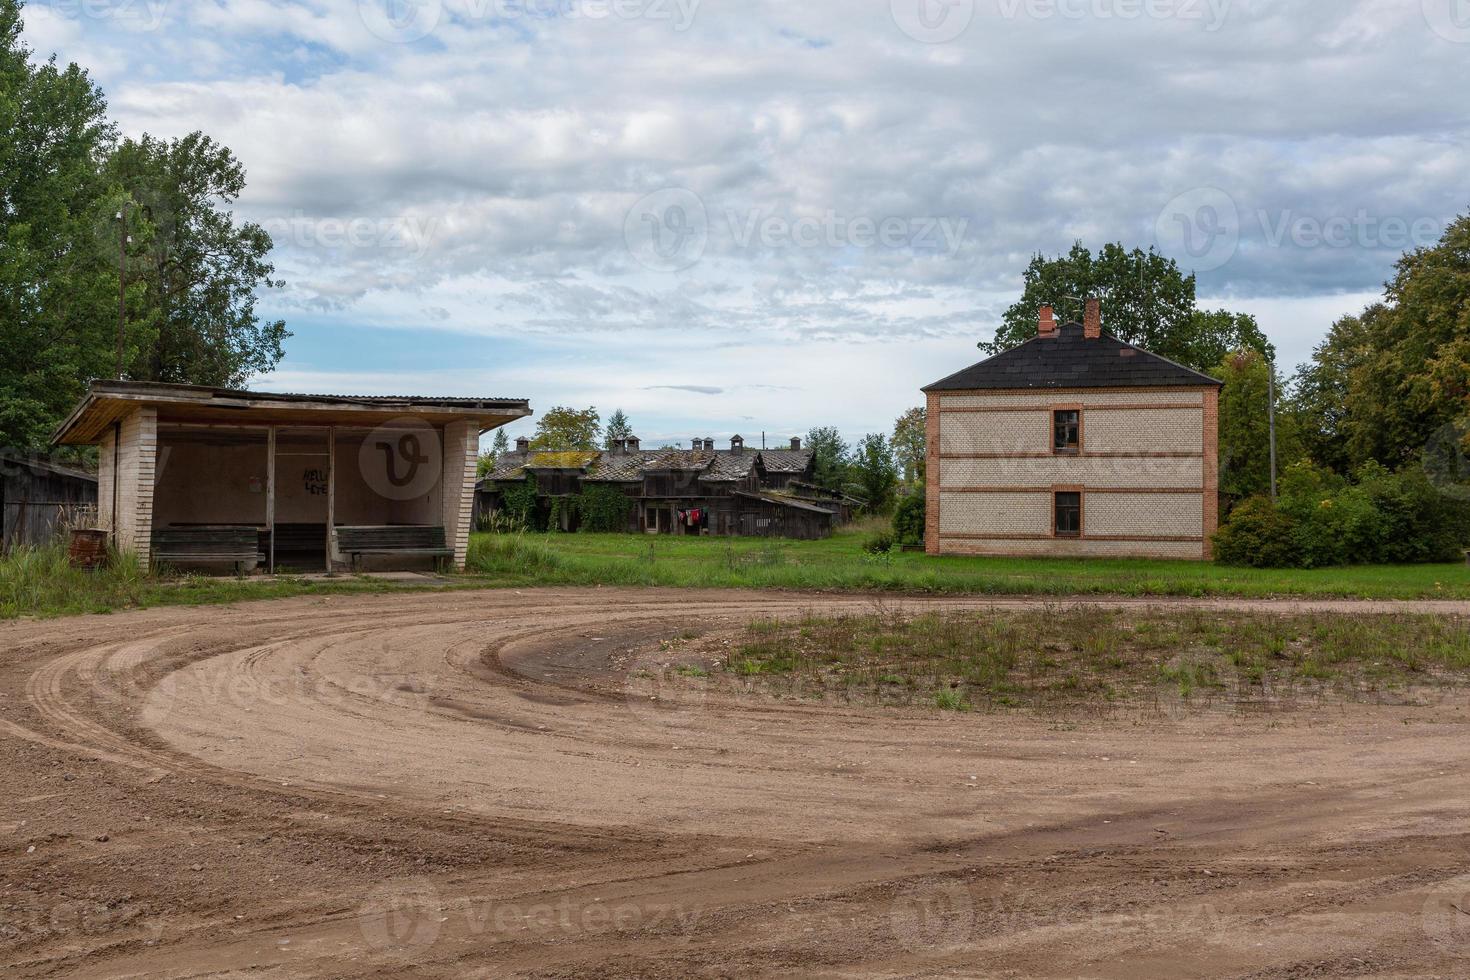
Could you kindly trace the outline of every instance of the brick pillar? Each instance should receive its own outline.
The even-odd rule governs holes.
[[[1219,501],[1218,480],[1219,476],[1218,411],[1219,389],[1211,387],[1204,392],[1203,429],[1203,528],[1204,538],[1202,556],[1207,560],[1213,557],[1211,538],[1218,528],[1219,518]]]
[[[117,441],[117,465],[112,477],[117,486],[117,518],[113,533],[114,546],[121,552],[135,555],[141,567],[146,569],[150,563],[153,499],[157,457],[157,416],[155,408],[138,408],[122,420]],[[105,507],[111,517],[111,499],[99,502],[99,510]]]
[[[940,482],[941,478],[940,443],[940,396],[934,392],[927,395],[926,416],[926,473],[925,477],[926,505],[925,548],[927,554],[940,555]]]
[[[444,464],[442,474],[443,510],[446,544],[454,553],[449,561],[454,570],[464,570],[473,518],[475,482],[478,453],[478,422],[462,421],[446,425],[444,431]]]

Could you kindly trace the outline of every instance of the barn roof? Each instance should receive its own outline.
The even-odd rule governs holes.
[[[804,472],[813,456],[810,451],[746,449],[740,452],[728,450],[663,450],[620,452],[555,453],[511,451],[498,455],[494,468],[482,478],[491,482],[513,482],[523,479],[527,470],[550,468],[577,468],[583,471],[588,482],[639,482],[646,473],[672,470],[698,473],[702,480],[732,482],[746,478],[758,461],[770,472]],[[547,456],[567,461],[575,457],[585,460],[576,466],[553,466],[541,461]]]
[[[924,388],[924,392],[999,389],[1041,389],[1221,386],[1218,380],[1105,334],[1097,339],[1086,339],[1081,323],[1067,323],[1055,335],[1035,337],[1018,346],[980,362]]]
[[[210,423],[316,425],[377,425],[406,416],[424,417],[437,423],[464,420],[478,421],[483,431],[532,414],[528,400],[515,398],[463,398],[428,396],[377,396],[260,392],[196,385],[129,381],[93,381],[86,395],[53,435],[53,443],[81,445],[97,443],[109,426],[139,406],[157,408],[160,420]]]

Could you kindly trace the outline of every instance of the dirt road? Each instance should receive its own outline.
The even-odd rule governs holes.
[[[936,603],[813,596],[596,589],[325,598],[0,625],[0,972],[7,976],[515,976],[1068,977],[1470,977],[1470,698],[1449,695],[1420,705],[1329,704],[1250,712],[1172,707],[1089,718],[875,709],[737,695],[667,672],[671,637],[732,629],[753,616]],[[1387,606],[1312,602],[1281,607],[1359,612]],[[1470,613],[1466,604],[1422,604],[1421,611]],[[1005,607],[1024,603],[949,600],[944,606]]]

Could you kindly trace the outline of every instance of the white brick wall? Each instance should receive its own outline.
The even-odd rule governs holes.
[[[1089,452],[1201,452],[1203,444],[1203,408],[1193,409],[1123,409],[1083,411],[1084,449]]]
[[[1040,458],[960,459],[941,459],[939,463],[940,488],[1006,487],[1019,488],[1047,488],[1057,485],[1079,485],[1098,488],[1182,488],[1202,486],[1202,460],[1198,458],[1140,457],[1080,457],[1049,456]]]
[[[1203,532],[1203,495],[1167,494],[1089,493],[1085,501],[1085,530],[1088,535],[1148,537],[1200,537]]]
[[[941,491],[940,509],[941,515],[940,534],[1031,534],[1050,531],[1052,518],[1052,493],[948,493]]]
[[[976,413],[942,413],[940,453],[1008,453],[1050,450],[1053,438],[1052,419],[1049,411],[1007,411]]]

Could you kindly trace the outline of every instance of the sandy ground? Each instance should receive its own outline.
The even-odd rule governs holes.
[[[927,712],[783,701],[662,675],[671,636],[733,629],[755,615],[938,605],[1004,609],[1024,602],[883,600],[768,594],[593,589],[297,599],[224,608],[175,609],[0,625],[0,972],[6,976],[921,977],[1470,977],[1470,697],[1443,693],[1414,704],[1322,703],[1208,710],[1175,704],[1087,717]],[[1212,603],[1208,607],[1470,613],[1470,604]]]

